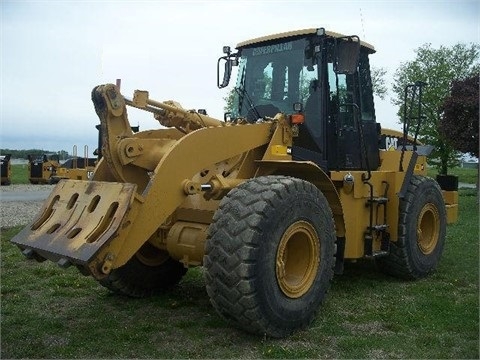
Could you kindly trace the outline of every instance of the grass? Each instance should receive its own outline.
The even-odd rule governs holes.
[[[458,181],[463,183],[476,184],[478,177],[478,169],[456,167],[448,170],[448,174],[458,176]],[[435,178],[438,173],[437,169],[432,168],[428,168],[428,176]]]
[[[347,265],[345,275],[335,277],[326,302],[321,308],[314,323],[307,329],[279,341],[250,335],[233,328],[215,313],[205,292],[201,268],[191,269],[176,288],[166,294],[146,299],[133,299],[112,295],[91,278],[82,276],[73,268],[64,270],[49,262],[39,263],[29,261],[8,241],[20,228],[4,229],[1,235],[1,358],[425,358],[430,359],[445,358],[456,359],[479,358],[479,261],[478,212],[476,190],[461,190],[459,222],[449,226],[445,250],[437,271],[428,278],[418,281],[400,281],[377,272],[371,262],[360,262]]]
[[[15,165],[11,165],[11,183],[14,184],[28,184],[29,182],[28,165],[26,164],[13,164]]]

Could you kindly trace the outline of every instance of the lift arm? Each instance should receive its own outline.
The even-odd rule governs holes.
[[[218,120],[202,122],[191,121],[187,114],[183,121],[170,124],[175,126],[193,124],[185,135],[169,129],[154,131],[153,136],[133,134],[127,116],[126,101],[114,84],[97,86],[93,91],[92,98],[102,126],[102,150],[104,157],[97,167],[92,181],[63,180],[59,182],[44,205],[40,213],[33,222],[12,239],[24,252],[27,256],[55,261],[64,266],[74,264],[83,271],[99,279],[107,275],[113,269],[124,265],[166,220],[194,189],[189,188],[193,176],[209,166],[269,143],[276,126],[275,122],[240,125],[226,125]],[[155,107],[162,108],[163,113],[156,117],[178,118],[187,111],[177,107],[172,108],[166,103],[154,103]],[[191,118],[201,119],[202,114],[190,114]]]

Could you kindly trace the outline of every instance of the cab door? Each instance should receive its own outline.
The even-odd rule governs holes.
[[[376,169],[379,165],[379,128],[376,123],[373,102],[373,96],[368,59],[368,53],[362,48],[359,55],[358,68],[354,73],[342,73],[335,69],[335,56],[329,56],[330,61],[327,65],[328,93],[327,111],[328,115],[327,143],[328,155],[328,164],[329,170],[359,170]]]

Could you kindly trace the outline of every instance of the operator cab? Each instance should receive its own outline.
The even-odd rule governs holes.
[[[220,58],[218,64],[226,63],[222,82],[218,71],[218,88],[228,86],[233,66],[238,66],[237,79],[230,105],[228,116],[232,119],[245,119],[250,122],[255,122],[264,117],[273,117],[280,112],[287,114],[299,112],[304,115],[304,122],[298,125],[298,136],[294,137],[291,152],[293,160],[312,161],[326,171],[376,169],[379,165],[379,147],[380,125],[376,123],[369,63],[369,55],[375,52],[372,46],[359,40],[358,36],[343,36],[320,28],[281,33],[246,41],[237,45],[238,53],[231,53],[229,47],[224,47],[225,56]]]

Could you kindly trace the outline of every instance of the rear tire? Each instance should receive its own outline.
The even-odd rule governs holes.
[[[126,264],[119,268],[112,270],[110,274],[105,278],[99,281],[101,285],[116,293],[138,298],[152,295],[167,290],[175,285],[180,281],[187,270],[181,263],[171,258],[167,253],[156,248],[147,242],[142,247]]]
[[[444,247],[446,232],[446,210],[441,190],[438,184],[431,178],[414,175],[411,180],[405,198],[400,200],[398,232],[398,240],[390,244],[390,255],[377,259],[377,264],[382,272],[398,277],[409,279],[416,279],[424,277],[434,271],[438,264]]]
[[[275,337],[283,337],[300,328],[306,327],[313,320],[318,307],[324,299],[332,278],[335,259],[334,252],[336,236],[332,214],[326,198],[314,185],[303,180],[281,176],[267,176],[249,180],[230,191],[221,202],[210,227],[206,245],[204,261],[206,286],[207,292],[214,307],[220,314],[248,332]]]

